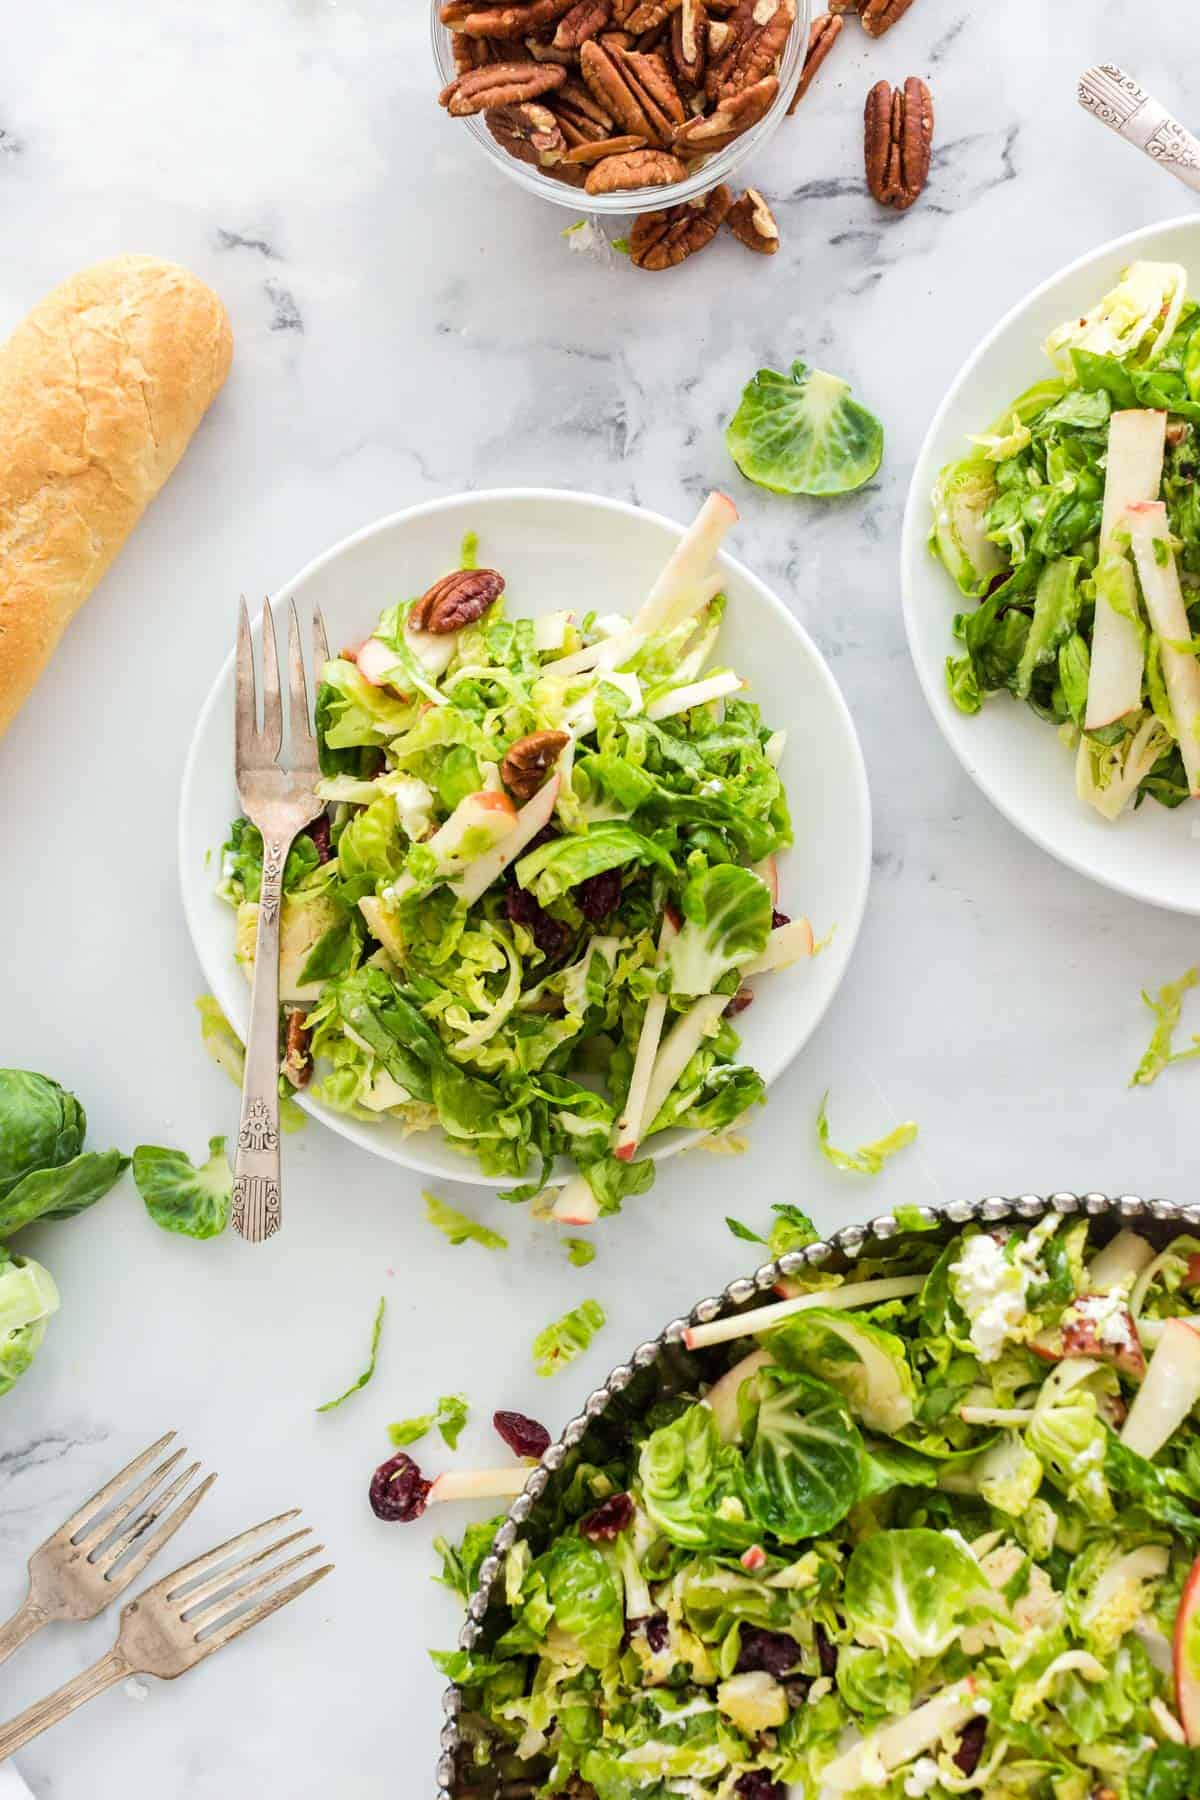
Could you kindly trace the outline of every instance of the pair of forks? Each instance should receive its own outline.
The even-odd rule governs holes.
[[[314,791],[320,772],[295,603],[288,602],[289,768],[282,768],[283,718],[278,651],[270,602],[262,606],[262,724],[259,711],[250,623],[244,598],[240,607],[235,666],[235,773],[242,810],[263,835],[263,858],[249,1026],[247,1040],[231,1214],[234,1229],[250,1242],[262,1242],[279,1232],[282,1221],[279,1128],[279,940],[283,877],[288,854],[298,833],[325,811]],[[320,608],[314,608],[311,624],[315,678],[330,655]]]
[[[179,1568],[125,1606],[115,1647],[90,1667],[0,1728],[0,1761],[116,1682],[142,1673],[173,1680],[292,1600],[329,1574],[334,1565],[327,1563],[280,1587],[279,1580],[324,1548],[312,1543],[282,1561],[271,1561],[310,1532],[305,1526],[261,1547],[263,1538],[299,1515],[295,1508],[253,1527]],[[179,1448],[148,1474],[143,1473],[176,1434],[169,1431],[84,1503],[29,1559],[29,1593],[19,1610],[0,1630],[0,1663],[45,1624],[57,1620],[81,1621],[94,1618],[131,1584],[192,1513],[217,1477],[211,1473],[185,1493],[201,1465],[193,1463],[161,1490],[163,1481],[187,1453]]]

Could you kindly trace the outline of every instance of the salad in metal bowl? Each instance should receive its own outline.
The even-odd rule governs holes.
[[[764,1097],[763,1079],[740,1059],[734,1016],[753,999],[753,980],[812,953],[811,927],[778,911],[777,856],[792,840],[779,763],[785,735],[763,722],[737,671],[715,660],[724,602],[714,557],[737,512],[724,496],[712,494],[634,616],[578,617],[569,608],[534,620],[506,614],[503,575],[476,563],[475,545],[421,597],[389,607],[367,639],[324,665],[315,710],[327,813],[296,842],[286,865],[281,923],[281,996],[288,1016],[284,1075],[301,1085],[315,1069],[317,1096],[360,1120],[390,1116],[416,1132],[439,1124],[449,1142],[557,1218],[587,1224],[651,1184],[654,1163],[634,1156],[650,1137],[672,1127],[719,1134]],[[261,876],[261,835],[239,818],[224,848],[219,892],[237,909],[236,955],[251,973]]]
[[[910,1208],[903,1234],[878,1240],[839,1274],[820,1245],[773,1303],[694,1325],[633,1371],[551,1475],[508,1546],[469,1648],[434,1656],[461,1693],[452,1790],[458,1800],[538,1794],[582,1800],[818,1800],[818,1796],[1009,1800],[1186,1800],[1200,1793],[1200,1437],[1200,1238],[1050,1212],[1033,1224],[978,1222],[952,1229]],[[446,1580],[470,1596],[500,1519],[444,1548]],[[789,1243],[814,1237],[791,1215]]]
[[[979,603],[954,621],[963,652],[947,660],[949,696],[964,713],[977,713],[989,693],[1006,690],[1054,727],[1074,755],[1078,796],[1111,821],[1150,796],[1169,808],[1200,795],[1200,307],[1187,296],[1187,273],[1179,264],[1139,261],[1125,269],[1116,287],[1085,314],[1052,331],[1044,346],[1055,370],[1012,401],[962,460],[942,470],[933,493],[932,546],[963,595]]]

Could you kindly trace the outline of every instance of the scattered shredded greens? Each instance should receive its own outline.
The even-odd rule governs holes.
[[[1200,1036],[1193,1037],[1192,1048],[1177,1052],[1173,1050],[1174,1033],[1180,1022],[1183,996],[1200,982],[1200,967],[1194,966],[1176,981],[1162,986],[1156,997],[1143,990],[1142,999],[1155,1021],[1149,1045],[1130,1080],[1130,1086],[1149,1085],[1172,1063],[1200,1056]]]
[[[912,1121],[904,1122],[882,1137],[851,1152],[839,1149],[830,1142],[830,1129],[827,1117],[827,1092],[819,1108],[816,1127],[819,1147],[826,1160],[839,1170],[869,1175],[879,1174],[887,1161],[900,1150],[915,1140],[918,1134],[918,1126]]]
[[[550,1377],[572,1362],[589,1346],[594,1335],[606,1322],[606,1314],[599,1302],[590,1298],[543,1329],[534,1339],[532,1351],[536,1372],[541,1377]]]
[[[583,1267],[588,1265],[594,1260],[596,1253],[594,1245],[587,1240],[575,1237],[568,1237],[563,1240],[571,1264],[576,1267]]]
[[[318,1407],[317,1412],[325,1412],[336,1408],[358,1391],[365,1387],[374,1376],[378,1350],[386,1304],[385,1298],[381,1296],[373,1324],[368,1364],[356,1380],[338,1397]]]
[[[208,1161],[194,1166],[185,1153],[167,1148],[142,1145],[133,1150],[133,1178],[151,1219],[164,1229],[202,1240],[218,1236],[228,1223],[233,1191],[233,1175],[225,1149],[224,1136],[210,1138]]]
[[[440,1397],[435,1411],[393,1423],[388,1426],[388,1433],[393,1446],[402,1448],[420,1441],[435,1424],[449,1449],[456,1449],[459,1436],[469,1417],[469,1405],[464,1394],[453,1394]]]
[[[429,1222],[445,1235],[451,1245],[457,1246],[467,1242],[474,1242],[489,1250],[505,1250],[509,1243],[502,1235],[461,1213],[429,1192],[424,1192],[423,1197]]]
[[[214,1062],[240,1089],[243,1082],[245,1054],[243,1045],[214,997],[208,994],[198,997],[195,1003],[201,1021],[202,1043]],[[306,1116],[291,1097],[291,1086],[280,1078],[280,1127],[287,1134],[301,1129],[306,1122]]]

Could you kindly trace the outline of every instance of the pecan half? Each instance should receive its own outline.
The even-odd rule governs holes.
[[[733,37],[733,27],[726,19],[712,19],[709,24],[707,36],[707,47],[709,59],[714,60],[723,55],[730,47]]]
[[[681,4],[683,0],[642,0],[628,14],[622,22],[624,28],[636,35],[658,28],[668,22],[670,16]]]
[[[512,795],[522,802],[528,801],[540,788],[569,739],[567,732],[555,730],[539,730],[512,744],[500,764],[501,779]]]
[[[579,48],[585,40],[593,37],[609,23],[611,15],[611,0],[578,0],[560,20],[554,36],[554,46],[561,50],[574,50]]]
[[[490,50],[486,40],[471,38],[460,32],[453,32],[451,36],[451,50],[458,75],[466,74],[492,59]]]
[[[738,92],[777,72],[783,52],[795,21],[795,0],[757,0],[750,15],[750,28],[737,36],[734,44],[705,80],[711,97],[722,98],[729,93]],[[768,7],[774,8],[760,24],[759,16]]]
[[[829,0],[829,11],[835,15],[858,15],[861,10],[862,0]]]
[[[523,38],[543,26],[556,21],[569,10],[573,0],[529,0],[524,4],[483,7],[479,6],[467,7],[453,3],[442,8],[440,16],[443,23],[471,35],[498,39]]]
[[[698,115],[675,132],[673,147],[677,153],[686,156],[706,154],[724,149],[763,118],[773,103],[779,91],[779,80],[773,74],[736,93],[723,94],[715,111],[709,115]]]
[[[865,31],[874,38],[882,37],[909,9],[914,0],[866,0],[859,9],[861,23]]]
[[[708,42],[708,19],[705,0],[681,0],[681,5],[672,16],[670,34],[671,62],[677,84],[688,93],[696,93],[702,85],[707,62]]]
[[[635,221],[630,236],[630,259],[636,267],[655,272],[676,266],[711,243],[730,211],[732,196],[728,187],[721,183],[702,200],[640,215]]]
[[[593,195],[668,184],[686,178],[687,166],[677,157],[664,150],[645,149],[608,157],[598,163],[589,171],[585,185],[587,192]]]
[[[579,144],[567,151],[564,161],[570,164],[588,167],[606,158],[646,147],[646,140],[642,137],[630,134],[602,139],[598,141]]]
[[[281,1072],[295,1089],[303,1088],[310,1080],[313,1068],[310,1045],[313,1032],[305,1025],[306,1008],[300,1007],[288,1011],[286,1017],[285,1053],[281,1065]]]
[[[736,238],[749,249],[763,255],[774,255],[778,249],[780,241],[778,226],[771,210],[758,190],[749,188],[729,210],[726,222]]]
[[[532,62],[489,63],[461,75],[442,91],[438,101],[453,116],[468,116],[491,109],[530,101],[561,86],[566,78],[565,70],[553,65],[539,65]]]
[[[524,46],[532,60],[541,63],[557,64],[568,69],[576,67],[578,63],[578,53],[574,50],[562,50],[557,48],[550,37],[534,35],[526,39]]]
[[[582,78],[595,100],[627,134],[640,135],[665,148],[670,142],[674,131],[687,115],[662,58],[631,52],[612,52],[592,39],[581,46],[580,67]]]
[[[458,630],[476,621],[486,613],[503,591],[505,584],[503,576],[491,569],[460,569],[440,579],[410,608],[407,621],[409,629],[445,634]]]
[[[788,117],[794,112],[807,93],[822,65],[831,52],[843,28],[843,20],[828,12],[815,19],[811,27],[805,60],[796,92],[788,111]]]
[[[933,126],[933,104],[928,86],[917,77],[908,77],[902,90],[893,91],[885,80],[875,84],[868,96],[865,113],[865,158],[868,189],[877,202],[907,211],[923,191],[930,167]]]
[[[549,108],[535,101],[488,110],[484,116],[485,122],[495,139],[513,155],[536,166],[551,166],[566,154],[567,143],[557,118]]]

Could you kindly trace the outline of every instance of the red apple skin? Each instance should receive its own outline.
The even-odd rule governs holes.
[[[1200,1252],[1189,1257],[1183,1283],[1184,1287],[1200,1287]]]
[[[1057,1330],[1049,1330],[1040,1333],[1028,1343],[1028,1349],[1041,1360],[1054,1364],[1063,1361],[1065,1353],[1062,1333]]]
[[[1189,1746],[1200,1745],[1200,1556],[1191,1567],[1182,1591],[1173,1634],[1173,1656],[1176,1708]]]
[[[1110,1344],[1102,1341],[1092,1320],[1084,1314],[1068,1321],[1062,1328],[1063,1351],[1067,1356],[1088,1357],[1111,1362],[1120,1373],[1139,1383],[1144,1378],[1147,1364],[1136,1327],[1129,1310],[1124,1308],[1127,1342],[1123,1344]]]
[[[741,1565],[750,1573],[756,1572],[764,1566],[766,1561],[766,1555],[761,1546],[755,1545],[747,1549],[740,1558]]]

